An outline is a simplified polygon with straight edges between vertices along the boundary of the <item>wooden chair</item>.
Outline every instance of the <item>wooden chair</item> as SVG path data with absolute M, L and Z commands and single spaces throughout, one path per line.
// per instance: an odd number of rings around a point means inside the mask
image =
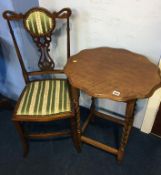
M 71 11 L 69 8 L 65 8 L 57 12 L 52 13 L 45 9 L 36 7 L 31 9 L 24 14 L 10 11 L 4 11 L 3 16 L 7 21 L 9 28 L 14 44 L 16 51 L 22 70 L 26 85 L 23 91 L 18 100 L 12 119 L 16 127 L 18 132 L 21 139 L 24 150 L 24 156 L 26 156 L 28 152 L 28 140 L 32 138 L 46 138 L 56 136 L 63 136 L 72 135 L 73 141 L 75 146 L 77 150 L 79 150 L 77 142 L 77 138 L 75 120 L 75 112 L 71 98 L 71 88 L 68 83 L 68 79 L 53 79 L 31 80 L 31 77 L 40 75 L 51 74 L 63 74 L 65 71 L 58 69 L 54 69 L 55 65 L 49 54 L 50 49 L 49 48 L 52 39 L 51 37 L 56 26 L 56 20 L 61 19 L 66 21 L 67 31 L 67 58 L 71 57 L 70 56 L 70 38 L 69 19 L 71 15 Z M 18 22 L 23 21 L 24 27 L 31 36 L 34 42 L 38 48 L 40 53 L 40 58 L 38 64 L 40 70 L 31 72 L 26 69 L 16 38 L 14 34 L 13 21 Z M 64 131 L 58 132 L 49 132 L 45 133 L 41 132 L 35 133 L 31 132 L 26 132 L 23 126 L 23 124 L 27 122 L 32 123 L 45 123 L 69 118 L 71 121 L 71 130 Z

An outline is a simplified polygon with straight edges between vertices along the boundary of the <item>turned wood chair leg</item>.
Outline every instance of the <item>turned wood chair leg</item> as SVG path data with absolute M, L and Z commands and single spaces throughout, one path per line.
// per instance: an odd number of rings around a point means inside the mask
M 25 138 L 24 131 L 22 127 L 20 122 L 16 121 L 13 121 L 18 133 L 20 137 L 20 138 L 23 148 L 24 153 L 23 156 L 26 157 L 28 153 L 29 149 L 28 142 L 27 144 L 27 139 Z
M 125 148 L 127 144 L 129 135 L 132 127 L 134 116 L 135 102 L 137 101 L 129 101 L 128 103 L 127 101 L 126 113 L 125 120 L 125 124 L 124 124 L 122 133 L 120 145 L 117 156 L 117 160 L 120 162 L 123 159 L 124 153 Z

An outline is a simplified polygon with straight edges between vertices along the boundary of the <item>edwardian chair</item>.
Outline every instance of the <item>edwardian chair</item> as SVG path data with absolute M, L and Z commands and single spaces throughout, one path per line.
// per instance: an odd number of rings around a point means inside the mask
M 77 150 L 79 150 L 77 142 L 77 138 L 75 120 L 75 112 L 71 98 L 71 88 L 68 83 L 68 79 L 55 79 L 31 80 L 31 77 L 40 75 L 51 74 L 61 74 L 65 71 L 58 69 L 54 69 L 55 65 L 49 54 L 50 49 L 49 48 L 52 38 L 51 38 L 56 25 L 58 19 L 65 21 L 67 30 L 67 58 L 71 57 L 70 56 L 70 39 L 69 18 L 71 15 L 71 11 L 69 8 L 65 8 L 58 12 L 54 12 L 52 13 L 47 10 L 43 8 L 32 8 L 24 14 L 10 11 L 4 11 L 3 16 L 7 21 L 9 28 L 14 44 L 16 51 L 22 70 L 26 85 L 21 95 L 15 108 L 14 114 L 12 119 L 16 127 L 21 139 L 24 150 L 24 157 L 28 152 L 28 140 L 32 138 L 43 138 L 55 136 L 61 136 L 72 135 L 73 141 L 75 146 Z M 19 22 L 23 20 L 23 26 L 31 36 L 34 42 L 38 48 L 40 53 L 40 58 L 38 64 L 40 71 L 27 71 L 26 67 L 19 48 L 14 32 L 13 21 Z M 30 124 L 34 122 L 40 123 L 45 123 L 63 119 L 67 119 L 71 118 L 71 130 L 55 132 L 37 132 L 39 133 L 27 132 L 23 127 L 26 122 Z

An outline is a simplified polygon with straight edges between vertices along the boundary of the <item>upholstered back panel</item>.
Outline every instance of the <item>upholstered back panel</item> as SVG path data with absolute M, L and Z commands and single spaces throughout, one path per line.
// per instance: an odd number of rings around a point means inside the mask
M 36 9 L 33 11 L 29 11 L 27 14 L 25 19 L 24 20 L 24 24 L 26 28 L 32 35 L 37 36 L 41 36 L 45 35 L 49 33 L 54 29 L 55 23 L 54 19 L 50 16 L 50 14 L 44 10 Z

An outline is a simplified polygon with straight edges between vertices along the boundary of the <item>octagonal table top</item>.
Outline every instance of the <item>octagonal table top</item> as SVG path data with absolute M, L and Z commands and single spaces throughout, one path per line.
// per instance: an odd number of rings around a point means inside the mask
M 117 101 L 127 101 L 129 100 L 150 97 L 157 88 L 161 86 L 161 82 L 160 71 L 158 67 L 147 59 L 146 57 L 129 51 L 124 49 L 120 49 L 104 47 L 99 48 L 89 49 L 83 50 L 69 59 L 66 65 L 64 70 L 69 79 L 70 83 L 76 88 L 80 89 L 84 91 L 91 96 L 99 98 L 106 98 Z

